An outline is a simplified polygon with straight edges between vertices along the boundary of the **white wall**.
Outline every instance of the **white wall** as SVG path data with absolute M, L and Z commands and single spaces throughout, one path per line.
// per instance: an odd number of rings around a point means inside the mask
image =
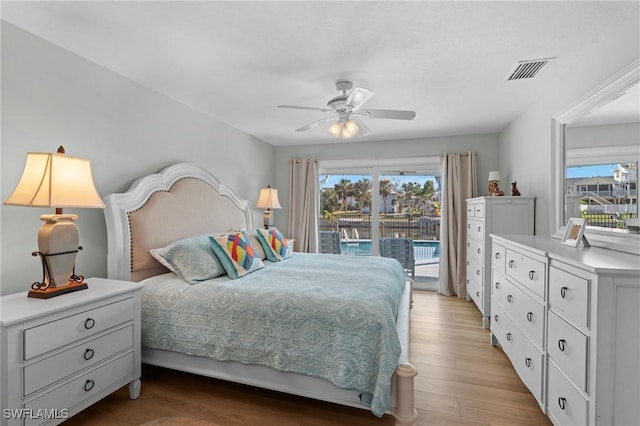
M 254 201 L 264 182 L 274 181 L 275 148 L 214 119 L 30 34 L 2 21 L 1 50 L 2 93 L 1 199 L 5 200 L 19 181 L 27 151 L 55 152 L 59 145 L 64 145 L 68 155 L 91 159 L 96 186 L 101 196 L 126 190 L 137 177 L 154 172 L 172 163 L 186 161 L 203 165 L 225 183 L 239 191 L 241 197 Z M 40 261 L 30 254 L 37 249 L 37 233 L 40 226 L 39 215 L 52 212 L 48 209 L 2 206 L 0 276 L 0 294 L 8 294 L 26 290 L 33 282 L 41 279 Z M 107 239 L 103 212 L 99 209 L 65 209 L 65 213 L 79 213 L 80 243 L 84 249 L 78 255 L 76 272 L 85 276 L 106 276 Z M 254 210 L 256 223 L 261 223 L 262 211 Z
M 279 196 L 283 208 L 275 213 L 275 223 L 278 228 L 286 230 L 288 222 L 289 188 L 289 160 L 309 158 L 320 160 L 355 159 L 366 159 L 409 158 L 421 156 L 439 156 L 446 153 L 475 151 L 477 156 L 478 191 L 480 195 L 486 194 L 486 181 L 489 171 L 498 169 L 498 135 L 494 134 L 478 135 L 444 137 L 391 141 L 385 141 L 361 143 L 352 141 L 344 143 L 334 143 L 329 137 L 326 144 L 291 146 L 276 147 L 276 187 L 280 189 Z
M 625 24 L 621 26 L 605 40 L 586 49 L 582 57 L 566 75 L 551 88 L 523 114 L 503 130 L 499 135 L 500 167 L 504 181 L 518 179 L 518 186 L 528 188 L 532 194 L 537 196 L 536 207 L 536 235 L 550 235 L 554 230 L 550 230 L 550 201 L 549 196 L 551 189 L 551 118 L 572 104 L 591 89 L 596 86 L 640 57 L 640 24 L 637 14 L 631 14 Z

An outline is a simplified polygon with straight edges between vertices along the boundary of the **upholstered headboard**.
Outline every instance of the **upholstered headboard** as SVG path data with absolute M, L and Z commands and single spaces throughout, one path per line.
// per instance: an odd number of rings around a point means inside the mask
M 179 239 L 208 233 L 223 232 L 229 229 L 243 228 L 250 230 L 254 228 L 250 204 L 206 170 L 196 165 L 188 163 L 180 163 L 165 168 L 158 173 L 142 177 L 135 181 L 125 193 L 113 194 L 104 197 L 106 222 L 108 237 L 108 278 L 137 281 L 168 271 L 149 255 L 149 249 L 159 248 Z

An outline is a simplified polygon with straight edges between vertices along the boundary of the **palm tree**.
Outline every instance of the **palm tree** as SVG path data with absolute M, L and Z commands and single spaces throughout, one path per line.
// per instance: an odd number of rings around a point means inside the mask
M 341 179 L 338 183 L 334 185 L 334 189 L 338 197 L 342 200 L 344 211 L 346 216 L 348 204 L 348 197 L 352 195 L 353 189 L 351 181 L 347 179 Z
M 372 185 L 371 180 L 364 178 L 354 183 L 353 188 L 353 194 L 358 202 L 361 209 L 362 209 L 371 202 L 371 193 L 370 193 Z
M 389 179 L 382 179 L 381 181 L 380 179 L 380 184 L 379 193 L 383 200 L 384 212 L 385 214 L 387 211 L 387 198 L 393 191 L 393 185 Z

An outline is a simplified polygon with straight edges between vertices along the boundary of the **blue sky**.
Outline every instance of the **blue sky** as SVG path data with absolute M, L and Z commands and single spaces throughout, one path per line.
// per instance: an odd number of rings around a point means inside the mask
M 567 178 L 585 177 L 583 178 L 598 176 L 608 176 L 613 177 L 613 170 L 617 168 L 618 164 L 605 164 L 603 165 L 594 165 L 571 167 L 567 167 Z
M 364 178 L 371 180 L 371 175 L 329 175 L 329 180 L 325 183 L 321 183 L 321 188 L 331 188 L 342 179 L 347 179 L 351 181 L 351 182 L 355 182 Z M 393 175 L 394 180 L 400 181 L 400 184 L 405 183 L 412 182 L 416 182 L 423 186 L 425 181 L 430 180 L 434 182 L 434 186 L 437 190 L 438 186 L 434 176 L 430 176 L 412 175 L 414 174 L 402 176 L 398 175 Z M 392 175 L 385 175 L 385 179 Z M 321 179 L 323 176 L 321 174 Z

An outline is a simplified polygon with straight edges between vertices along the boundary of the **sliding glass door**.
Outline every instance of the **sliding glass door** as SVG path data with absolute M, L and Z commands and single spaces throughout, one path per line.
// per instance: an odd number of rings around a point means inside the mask
M 349 161 L 320 162 L 320 232 L 339 232 L 342 254 L 357 255 L 379 255 L 379 238 L 409 238 L 413 240 L 414 254 L 416 261 L 416 280 L 431 281 L 438 279 L 440 248 L 440 162 L 438 157 L 408 159 L 402 162 L 371 161 L 372 165 L 365 165 L 358 161 Z

